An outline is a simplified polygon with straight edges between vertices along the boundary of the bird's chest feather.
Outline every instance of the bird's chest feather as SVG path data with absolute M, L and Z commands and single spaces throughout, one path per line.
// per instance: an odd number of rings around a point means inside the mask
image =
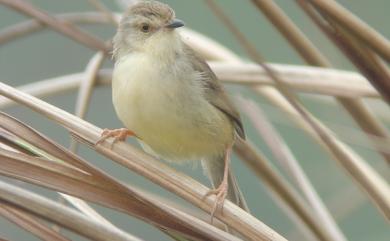
M 196 124 L 196 119 L 200 118 L 198 109 L 203 109 L 202 105 L 208 105 L 201 96 L 201 86 L 194 86 L 190 79 L 185 78 L 192 78 L 191 74 L 184 74 L 185 70 L 175 70 L 175 68 L 186 68 L 185 65 L 162 69 L 156 61 L 147 56 L 137 55 L 133 55 L 118 63 L 115 68 L 113 79 L 113 102 L 118 115 L 128 128 L 132 130 L 138 135 L 148 138 L 148 136 L 152 131 L 154 136 L 163 135 L 172 135 L 172 128 L 182 128 L 190 130 L 190 125 Z
M 160 123 L 166 125 L 166 122 L 174 121 L 176 115 L 183 111 L 182 107 L 188 100 L 185 96 L 192 95 L 190 85 L 186 81 L 175 79 L 181 77 L 174 74 L 174 70 L 169 71 L 161 68 L 157 62 L 150 57 L 141 54 L 137 55 L 133 54 L 118 64 L 115 68 L 113 79 L 113 99 L 115 107 L 120 117 L 130 127 L 136 128 L 139 126 L 133 126 L 147 122 Z M 180 121 L 181 119 L 175 121 Z
M 220 151 L 232 134 L 232 128 L 226 117 L 210 104 L 203 95 L 203 88 L 199 73 L 195 72 L 184 63 L 175 64 L 162 68 L 158 61 L 142 55 L 133 55 L 127 57 L 116 65 L 113 76 L 113 101 L 117 114 L 126 127 L 132 131 L 157 154 L 169 160 L 192 159 L 198 159 L 205 155 L 210 155 L 217 151 Z
M 162 74 L 160 70 L 156 69 L 154 61 L 141 55 L 136 55 L 134 56 L 130 56 L 116 65 L 113 78 L 113 99 L 115 107 L 121 119 L 127 124 L 133 125 L 137 122 L 144 122 L 144 121 L 154 117 L 162 117 L 165 110 L 170 109 L 172 112 L 172 104 L 176 87 L 172 81 Z

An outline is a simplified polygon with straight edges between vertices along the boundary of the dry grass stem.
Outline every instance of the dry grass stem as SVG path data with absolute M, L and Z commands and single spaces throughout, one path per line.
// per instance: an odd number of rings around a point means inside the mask
M 87 66 L 85 73 L 85 77 L 80 86 L 77 100 L 76 104 L 75 113 L 79 118 L 84 118 L 88 108 L 91 97 L 92 92 L 96 82 L 99 69 L 102 65 L 106 55 L 102 52 L 98 52 L 90 61 Z M 61 196 L 70 203 L 86 215 L 114 228 L 118 228 L 110 222 L 96 211 L 84 201 L 80 199 L 64 194 L 60 193 Z M 77 153 L 78 144 L 72 137 L 70 144 L 69 150 L 73 152 L 73 153 Z
M 324 227 L 322 223 L 318 220 L 307 203 L 296 191 L 275 169 L 266 158 L 249 143 L 238 140 L 234 148 L 235 153 L 239 156 L 248 167 L 252 171 L 261 179 L 263 183 L 267 185 L 273 193 L 275 193 L 282 203 L 284 204 L 283 207 L 288 207 L 288 211 L 295 215 L 315 236 L 318 240 L 329 241 L 333 240 L 331 235 Z
M 369 84 L 364 77 L 354 72 L 303 66 L 299 66 L 279 64 L 267 64 L 277 71 L 282 80 L 287 83 L 295 90 L 300 92 L 334 96 L 351 97 L 361 97 L 380 98 L 375 89 Z M 269 77 L 261 67 L 255 64 L 215 62 L 208 62 L 217 75 L 220 80 L 227 83 L 244 85 L 252 87 L 258 85 L 269 85 L 274 86 L 275 84 Z M 69 91 L 79 88 L 80 84 L 85 80 L 85 73 L 76 73 L 39 81 L 33 83 L 18 87 L 19 90 L 40 98 L 50 96 Z M 97 76 L 96 85 L 109 85 L 111 82 L 111 70 L 105 69 L 99 71 Z M 0 98 L 0 107 L 5 108 L 15 103 L 5 98 Z M 345 79 L 345 82 L 340 81 Z
M 106 226 L 101 224 L 101 223 L 88 218 L 69 208 L 42 197 L 38 195 L 7 183 L 0 181 L 0 198 L 2 201 L 38 216 L 67 228 L 81 235 L 93 240 L 106 241 L 104 240 L 133 241 L 140 241 L 140 239 L 125 233 L 121 233 L 116 230 L 112 230 Z M 56 213 L 56 216 L 51 214 Z
M 206 0 L 210 7 L 229 29 L 238 40 L 253 60 L 264 68 L 270 76 L 275 82 L 278 90 L 281 92 L 288 102 L 299 114 L 308 125 L 319 137 L 323 143 L 333 155 L 342 165 L 369 195 L 377 206 L 387 218 L 390 218 L 390 189 L 388 185 L 374 170 L 355 154 L 352 152 L 342 143 L 305 109 L 298 101 L 295 95 L 290 90 L 289 86 L 281 81 L 273 70 L 263 63 L 262 57 L 258 54 L 256 49 L 223 12 L 212 0 Z
M 118 26 L 119 22 L 117 18 L 116 19 L 115 14 L 110 11 L 101 1 L 97 0 L 88 0 L 89 3 L 97 10 L 106 16 L 107 20 L 110 21 L 113 26 Z
M 389 201 L 390 190 L 388 185 L 384 179 L 376 172 L 351 149 L 337 138 L 334 133 L 325 127 L 319 120 L 312 117 L 321 127 L 323 131 L 328 132 L 327 137 L 331 138 L 331 145 L 320 139 L 318 135 L 308 124 L 302 117 L 278 92 L 271 89 L 258 88 L 254 89 L 268 98 L 274 105 L 279 107 L 290 116 L 293 121 L 324 147 L 328 151 L 333 154 L 333 156 L 344 168 L 363 188 L 371 199 L 379 208 L 386 217 L 389 217 L 390 212 L 389 211 L 390 199 Z
M 352 38 L 348 36 L 349 34 L 339 27 L 331 20 L 328 25 L 327 25 L 319 19 L 319 15 L 314 14 L 314 9 L 309 6 L 303 0 L 298 2 L 303 9 L 326 34 L 338 47 L 342 49 L 347 56 L 361 71 L 377 88 L 384 96 L 388 96 L 388 94 L 383 94 L 383 90 L 386 90 L 390 77 L 390 73 L 385 65 L 383 65 L 379 59 L 374 56 L 371 51 L 360 45 Z M 354 118 L 361 128 L 367 133 L 370 139 L 370 134 L 381 138 L 388 139 L 389 134 L 385 127 L 371 113 L 367 106 L 360 100 L 347 98 L 337 98 L 344 107 Z M 389 164 L 390 162 L 390 156 L 388 153 L 378 150 Z M 332 31 L 330 26 L 333 25 L 334 29 Z
M 15 119 L 2 113 L 0 123 L 2 128 L 11 132 L 11 135 L 6 135 L 2 133 L 1 138 L 7 140 L 7 143 L 14 143 L 30 151 L 27 155 L 23 155 L 13 152 L 0 149 L 0 157 L 2 161 L 0 168 L 0 174 L 32 183 L 64 193 L 79 197 L 85 200 L 106 206 L 134 216 L 160 228 L 182 234 L 196 239 L 207 240 L 235 240 L 230 235 L 204 222 L 198 221 L 194 218 L 187 215 L 182 215 L 179 211 L 174 213 L 169 209 L 165 208 L 164 204 L 157 200 L 152 199 L 132 187 L 124 185 L 108 175 L 76 156 L 72 153 L 62 148 L 48 139 Z M 27 141 L 33 143 L 37 146 L 28 145 Z M 43 152 L 39 147 L 45 148 Z M 29 173 L 24 171 L 29 169 Z
M 81 82 L 75 108 L 75 115 L 83 119 L 84 119 L 86 113 L 88 109 L 90 100 L 91 98 L 92 92 L 97 81 L 98 72 L 102 65 L 106 55 L 102 52 L 98 52 L 89 62 L 85 72 L 85 76 L 83 81 Z M 71 140 L 70 149 L 71 151 L 77 153 L 77 142 L 73 139 Z
M 0 215 L 43 240 L 68 241 L 67 237 L 50 228 L 51 222 L 92 240 L 141 240 L 116 227 L 86 202 L 90 202 L 134 217 L 159 230 L 174 240 L 187 241 L 193 240 L 234 241 L 247 240 L 282 241 L 286 239 L 259 220 L 230 202 L 225 202 L 223 212 L 217 212 L 215 226 L 208 223 L 215 196 L 204 198 L 209 188 L 131 145 L 121 142 L 111 145 L 109 140 L 95 146 L 101 135 L 101 129 L 83 119 L 91 104 L 91 96 L 96 87 L 111 85 L 112 69 L 100 69 L 112 46 L 76 26 L 84 24 L 108 24 L 111 29 L 117 26 L 122 15 L 109 10 L 100 0 L 87 0 L 97 12 L 79 12 L 59 14 L 47 13 L 35 5 L 23 0 L 0 0 L 1 4 L 32 19 L 0 29 L 0 47 L 45 29 L 53 30 L 96 52 L 82 73 L 69 74 L 20 86 L 16 89 L 0 81 L 0 108 L 20 104 L 45 117 L 68 130 L 73 138 L 69 151 L 13 117 L 0 112 L 0 175 L 40 186 L 58 192 L 77 209 L 72 209 L 31 192 L 0 181 Z M 299 127 L 331 155 L 352 178 L 356 185 L 351 191 L 335 195 L 329 205 L 333 218 L 286 143 L 255 102 L 239 97 L 238 103 L 285 172 L 293 181 L 293 186 L 250 141 L 238 140 L 234 148 L 237 155 L 262 182 L 278 205 L 299 229 L 300 233 L 293 230 L 288 237 L 311 240 L 332 241 L 347 241 L 335 220 L 345 217 L 360 206 L 367 196 L 383 215 L 390 221 L 390 186 L 382 175 L 385 169 L 372 162 L 377 171 L 342 141 L 374 151 L 390 163 L 389 131 L 377 117 L 388 111 L 386 104 L 390 103 L 390 41 L 334 0 L 296 0 L 299 6 L 356 68 L 360 73 L 333 69 L 332 64 L 278 5 L 276 0 L 251 0 L 253 7 L 263 13 L 306 63 L 315 67 L 278 64 L 267 64 L 257 49 L 262 46 L 252 44 L 215 0 L 203 0 L 238 41 L 253 62 L 246 62 L 226 47 L 202 34 L 187 28 L 179 28 L 183 40 L 206 59 L 218 78 L 225 83 L 243 86 L 266 98 L 275 107 L 267 107 L 266 115 L 279 115 L 276 121 Z M 199 209 L 189 209 L 159 196 L 123 183 L 76 155 L 78 144 L 85 144 L 93 150 L 178 196 Z M 328 121 L 323 122 L 312 115 L 301 102 L 298 93 L 327 105 L 341 105 L 361 128 L 347 127 Z M 79 89 L 74 115 L 34 97 L 46 97 Z M 137 1 L 117 0 L 117 4 L 125 8 Z M 227 226 L 232 233 L 224 232 Z M 346 197 L 355 199 L 351 203 Z
M 267 144 L 273 154 L 280 163 L 282 168 L 286 169 L 287 174 L 288 172 L 308 202 L 311 206 L 326 230 L 327 230 L 334 240 L 347 240 L 339 228 L 333 218 L 330 214 L 301 167 L 287 145 L 270 122 L 266 119 L 265 114 L 254 102 L 243 98 L 240 98 L 238 103 L 243 111 L 249 117 L 253 124 Z
M 300 6 L 326 35 L 362 73 L 381 94 L 388 103 L 390 103 L 390 72 L 388 68 L 379 57 L 368 48 L 367 48 L 351 34 L 331 18 L 323 12 L 317 12 L 317 10 L 305 0 L 297 0 Z
M 64 199 L 77 209 L 81 211 L 82 213 L 88 217 L 97 221 L 106 226 L 108 226 L 112 229 L 118 229 L 118 228 L 105 218 L 89 205 L 84 201 L 78 198 L 76 198 L 72 196 L 61 193 L 59 193 Z
M 11 206 L 8 206 L 4 204 L 0 204 L 0 215 L 36 236 L 38 238 L 45 241 L 70 241 L 69 239 L 62 235 L 45 225 L 38 219 L 29 214 Z
M 0 44 L 2 45 L 18 39 L 23 37 L 29 34 L 37 32 L 44 29 L 50 27 L 35 19 L 31 19 L 33 20 L 28 20 L 23 22 L 12 25 L 0 30 Z M 104 14 L 96 12 L 73 12 L 71 13 L 57 14 L 52 16 L 60 21 L 65 22 L 72 24 L 107 24 L 110 22 L 106 19 Z M 119 19 L 119 15 L 115 15 L 117 19 Z
M 281 80 L 288 85 L 295 91 L 300 92 L 352 98 L 367 97 L 376 98 L 380 98 L 377 92 L 364 77 L 354 72 L 314 67 L 279 64 L 267 64 L 276 72 Z M 256 64 L 247 63 L 208 62 L 217 75 L 219 79 L 227 83 L 247 85 L 252 87 L 255 85 L 270 85 L 275 86 L 275 82 L 273 81 L 262 67 Z
M 379 33 L 373 29 L 367 24 L 357 17 L 355 16 L 349 11 L 333 0 L 310 0 L 309 2 L 313 4 L 328 16 L 341 25 L 354 35 L 360 40 L 364 42 L 367 46 L 371 47 L 376 53 L 384 58 L 390 63 L 390 42 L 383 36 Z
M 123 143 L 116 143 L 112 150 L 109 143 L 105 142 L 101 145 L 95 147 L 98 152 L 165 188 L 204 210 L 210 212 L 214 202 L 213 197 L 202 199 L 209 189 L 200 184 L 187 176 L 183 175 L 130 145 Z M 93 146 L 100 137 L 101 133 L 101 129 L 45 102 L 39 100 L 2 83 L 0 83 L 0 93 L 5 96 L 14 100 L 53 120 L 66 128 L 81 141 Z M 226 200 L 223 214 L 217 213 L 216 217 L 249 239 L 269 240 L 286 240 L 267 226 L 230 202 Z
M 289 42 L 308 64 L 316 66 L 330 68 L 331 66 L 330 62 L 311 42 L 277 5 L 272 1 L 252 0 L 256 5 L 270 20 Z M 364 131 L 366 131 L 368 135 L 372 134 L 384 138 L 388 138 L 388 134 L 386 130 L 370 111 L 364 103 L 358 99 L 359 96 L 344 96 L 334 95 L 347 112 L 348 112 Z M 388 163 L 390 163 L 390 155 L 386 153 L 382 152 L 383 156 Z M 338 82 L 349 83 L 344 80 Z M 344 91 L 348 93 L 348 86 Z
M 32 17 L 49 26 L 54 30 L 59 32 L 72 39 L 90 48 L 106 52 L 110 51 L 108 47 L 105 43 L 98 39 L 67 23 L 63 21 L 57 19 L 28 3 L 24 1 L 20 0 L 0 0 L 0 3 L 6 6 L 14 9 L 19 12 Z
M 276 3 L 272 0 L 251 0 L 264 14 L 270 21 L 281 33 L 301 56 L 304 59 L 310 64 L 317 63 L 313 65 L 323 66 L 323 67 L 332 65 L 330 63 L 316 47 L 304 34 L 291 20 Z

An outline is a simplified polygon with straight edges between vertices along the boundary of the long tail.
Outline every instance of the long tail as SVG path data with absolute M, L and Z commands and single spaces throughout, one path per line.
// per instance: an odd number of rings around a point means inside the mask
M 218 187 L 223 180 L 224 170 L 224 157 L 222 156 L 213 159 L 203 160 L 202 165 L 206 174 L 209 178 L 213 187 L 214 188 Z M 239 188 L 236 178 L 233 173 L 231 166 L 229 166 L 228 187 L 227 199 L 234 203 L 243 209 L 249 211 L 248 207 L 240 189 Z

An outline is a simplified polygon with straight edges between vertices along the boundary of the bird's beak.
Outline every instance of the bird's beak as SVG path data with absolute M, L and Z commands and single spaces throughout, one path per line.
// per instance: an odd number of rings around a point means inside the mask
M 184 26 L 184 22 L 178 19 L 175 19 L 173 20 L 169 23 L 166 25 L 164 26 L 167 28 L 173 29 L 177 28 L 182 27 Z

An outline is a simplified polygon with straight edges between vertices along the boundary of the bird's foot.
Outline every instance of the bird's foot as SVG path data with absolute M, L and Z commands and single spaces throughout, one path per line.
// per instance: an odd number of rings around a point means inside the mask
M 219 186 L 215 189 L 210 190 L 204 197 L 205 198 L 211 195 L 216 195 L 215 201 L 212 208 L 211 215 L 211 223 L 213 223 L 213 221 L 216 211 L 220 210 L 222 214 L 223 212 L 223 208 L 224 202 L 226 198 L 228 190 L 228 183 L 226 178 L 226 180 L 224 179 Z
M 128 136 L 135 136 L 135 133 L 125 128 L 122 128 L 118 129 L 114 129 L 112 130 L 108 129 L 104 129 L 99 140 L 94 144 L 97 145 L 98 145 L 105 141 L 107 139 L 113 137 L 114 139 L 111 145 L 112 148 L 112 145 L 119 141 L 125 141 Z

